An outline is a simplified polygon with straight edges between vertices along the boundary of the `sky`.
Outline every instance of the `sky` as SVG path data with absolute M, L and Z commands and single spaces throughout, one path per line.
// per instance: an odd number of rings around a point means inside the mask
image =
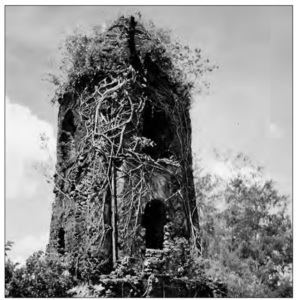
M 51 106 L 50 100 L 53 93 L 53 87 L 45 81 L 46 73 L 58 70 L 61 56 L 58 49 L 64 38 L 79 25 L 88 28 L 97 25 L 104 26 L 123 13 L 132 13 L 139 10 L 146 19 L 152 19 L 157 26 L 169 28 L 182 43 L 201 48 L 205 56 L 220 67 L 207 78 L 210 83 L 209 91 L 195 97 L 191 112 L 193 152 L 200 154 L 209 170 L 222 176 L 228 176 L 229 170 L 228 166 L 214 157 L 213 148 L 220 152 L 235 153 L 241 152 L 250 157 L 254 164 L 263 166 L 268 177 L 273 178 L 279 190 L 290 195 L 292 191 L 292 6 L 144 6 L 138 7 L 122 6 L 5 6 L 5 59 L 6 167 L 6 240 L 11 240 L 15 242 L 11 255 L 15 260 L 22 261 L 34 251 L 45 248 L 48 239 L 53 197 L 52 188 L 46 181 L 41 169 L 53 164 L 56 143 L 58 106 Z M 43 150 L 40 144 L 40 134 L 45 134 L 49 139 L 49 151 Z

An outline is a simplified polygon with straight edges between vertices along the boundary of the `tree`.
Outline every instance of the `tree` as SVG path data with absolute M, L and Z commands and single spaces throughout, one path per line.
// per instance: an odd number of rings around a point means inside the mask
M 234 172 L 232 177 L 229 181 L 218 179 L 213 175 L 197 172 L 196 187 L 198 194 L 199 205 L 202 209 L 201 218 L 201 231 L 203 242 L 203 254 L 206 259 L 208 274 L 215 276 L 221 276 L 228 284 L 233 297 L 275 296 L 284 297 L 292 295 L 291 271 L 292 265 L 292 226 L 291 221 L 287 214 L 287 209 L 289 197 L 278 192 L 273 181 L 264 178 L 260 167 L 255 173 Z M 250 161 L 245 160 L 249 164 L 248 170 L 254 170 L 254 166 L 250 167 Z
M 5 263 L 5 285 L 6 297 L 67 297 L 67 291 L 75 285 L 76 281 L 69 271 L 70 263 L 67 258 L 57 257 L 59 256 L 54 257 L 46 255 L 41 251 L 39 251 L 30 256 L 26 261 L 25 265 L 17 268 L 18 263 L 13 263 L 9 258 Z
M 134 51 L 129 60 L 130 54 L 122 50 L 121 44 L 127 41 L 124 38 L 120 41 L 116 39 L 109 41 L 105 40 L 105 36 L 108 35 L 108 29 L 118 26 L 122 20 L 129 19 L 123 16 L 114 21 L 103 33 L 98 26 L 84 32 L 81 27 L 76 28 L 75 32 L 71 35 L 67 36 L 61 48 L 63 58 L 61 63 L 60 72 L 56 74 L 48 74 L 48 79 L 56 88 L 52 103 L 55 103 L 61 100 L 61 96 L 68 93 L 79 96 L 82 91 L 88 91 L 87 95 L 95 91 L 96 87 L 102 78 L 114 77 L 119 76 L 120 70 L 130 66 L 143 75 L 147 73 L 144 66 L 148 63 L 141 60 L 145 59 L 150 61 L 159 66 L 158 72 L 168 75 L 171 84 L 178 88 L 182 87 L 184 95 L 189 95 L 194 92 L 200 93 L 203 89 L 208 87 L 209 83 L 204 79 L 204 75 L 214 70 L 218 67 L 202 55 L 201 49 L 185 46 L 175 38 L 170 30 L 157 27 L 152 21 L 148 21 L 143 20 L 139 12 L 136 18 L 131 16 L 130 20 L 139 25 L 144 36 L 149 35 L 149 41 L 143 44 L 139 43 Z M 145 83 L 149 82 L 149 78 L 147 78 Z

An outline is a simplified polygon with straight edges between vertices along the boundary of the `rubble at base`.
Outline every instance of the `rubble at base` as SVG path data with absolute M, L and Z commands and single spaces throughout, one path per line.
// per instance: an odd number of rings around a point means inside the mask
M 145 298 L 154 297 L 160 298 L 167 297 L 207 297 L 221 297 L 222 295 L 221 291 L 216 289 L 213 283 L 208 285 L 204 281 L 203 279 L 190 279 L 182 277 L 178 278 L 169 275 L 155 274 L 145 275 L 141 277 L 137 276 L 127 276 L 123 278 L 117 278 L 113 275 L 102 275 L 96 284 L 80 286 L 75 288 L 70 291 L 69 295 L 75 297 L 109 297 L 113 298 L 122 297 L 126 298 L 139 297 L 147 297 Z
M 171 223 L 168 223 L 164 228 L 165 236 L 163 249 L 146 249 L 141 271 L 136 272 L 135 263 L 132 258 L 126 257 L 119 262 L 116 269 L 107 275 L 102 275 L 90 285 L 86 285 L 74 288 L 70 291 L 70 296 L 79 297 L 154 297 L 160 298 L 165 297 L 221 297 L 226 295 L 226 287 L 217 282 L 213 282 L 209 277 L 208 279 L 202 271 L 192 270 L 192 262 L 189 249 L 189 243 L 186 239 L 172 238 Z

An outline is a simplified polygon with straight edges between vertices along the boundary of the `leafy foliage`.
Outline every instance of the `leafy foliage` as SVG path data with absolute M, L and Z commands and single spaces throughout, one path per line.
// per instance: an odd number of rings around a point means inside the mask
M 215 176 L 198 171 L 196 175 L 196 188 L 198 192 L 198 205 L 201 212 L 200 217 L 201 232 L 203 241 L 203 257 L 202 264 L 208 275 L 214 278 L 219 278 L 227 283 L 230 297 L 292 297 L 292 226 L 291 221 L 287 214 L 288 197 L 278 192 L 273 181 L 265 179 L 262 173 L 256 172 L 250 178 L 241 172 L 237 172 L 229 181 L 215 178 Z
M 279 194 L 273 182 L 268 180 L 250 180 L 237 173 L 229 182 L 219 180 L 210 174 L 201 174 L 197 168 L 196 179 L 197 200 L 196 202 L 199 213 L 203 256 L 196 257 L 188 270 L 197 276 L 201 273 L 211 278 L 216 283 L 227 283 L 228 297 L 292 297 L 291 271 L 292 265 L 292 224 L 286 213 L 288 197 Z M 136 99 L 142 99 L 145 103 L 147 96 L 154 99 L 161 99 L 159 106 L 168 110 L 167 99 L 173 97 L 170 91 L 172 87 L 180 102 L 184 101 L 187 108 L 193 91 L 200 92 L 206 83 L 202 82 L 204 74 L 214 70 L 215 66 L 211 65 L 208 60 L 202 58 L 200 49 L 191 49 L 172 39 L 170 32 L 157 28 L 151 23 L 145 25 L 150 30 L 141 32 L 143 26 L 139 25 L 140 36 L 145 36 L 145 42 L 141 42 L 141 38 L 135 41 L 139 55 L 137 62 L 131 60 L 131 48 L 126 46 L 128 38 L 119 39 L 110 29 L 115 26 L 125 26 L 124 22 L 116 22 L 105 33 L 99 32 L 95 27 L 91 33 L 86 35 L 78 32 L 66 38 L 60 76 L 51 75 L 51 81 L 57 87 L 53 102 L 64 101 L 70 94 L 72 99 L 96 100 L 93 95 L 100 91 L 100 85 L 105 84 L 103 91 L 108 101 L 118 98 L 119 91 L 122 100 L 128 99 L 132 89 L 119 90 L 113 93 L 114 87 L 121 86 L 120 78 L 128 84 L 132 78 L 138 92 Z M 51 257 L 39 251 L 28 258 L 25 266 L 19 267 L 8 258 L 5 265 L 6 297 L 67 297 L 69 290 L 76 295 L 97 295 L 106 288 L 96 284 L 90 293 L 88 285 L 78 285 L 75 277 L 71 275 L 71 262 L 65 257 Z M 155 146 L 151 140 L 135 137 L 133 143 L 142 148 Z M 180 240 L 174 252 L 181 252 L 184 243 Z M 11 249 L 12 243 L 8 242 L 5 247 L 5 253 Z M 157 74 L 156 80 L 148 75 Z M 91 272 L 87 269 L 86 276 Z M 177 118 L 176 125 L 180 123 Z M 172 257 L 172 263 L 176 263 Z M 153 73 L 151 69 L 156 68 Z M 142 95 L 144 89 L 146 94 Z
M 17 268 L 18 264 L 13 263 L 9 258 L 5 264 L 5 277 L 6 297 L 65 297 L 67 296 L 66 292 L 73 287 L 76 281 L 74 277 L 70 275 L 69 266 L 69 262 L 66 258 L 58 257 L 50 257 L 41 251 L 35 253 L 27 259 L 26 263 L 24 266 Z
M 107 77 L 116 77 L 121 69 L 127 68 L 131 63 L 135 69 L 136 64 L 144 75 L 150 72 L 147 68 L 148 65 L 158 66 L 156 71 L 160 74 L 159 78 L 164 78 L 169 79 L 170 85 L 182 89 L 185 97 L 190 95 L 191 91 L 200 92 L 206 87 L 208 87 L 208 83 L 202 77 L 218 67 L 210 63 L 208 59 L 203 57 L 200 48 L 192 49 L 187 46 L 183 46 L 172 34 L 169 30 L 156 27 L 152 21 L 146 22 L 139 16 L 136 21 L 137 25 L 136 33 L 142 36 L 135 43 L 137 55 L 132 54 L 134 62 L 130 60 L 132 50 L 125 46 L 129 43 L 128 36 L 123 36 L 109 35 L 115 27 L 119 27 L 121 31 L 128 30 L 127 25 L 122 21 L 129 18 L 121 17 L 113 23 L 103 33 L 98 27 L 94 27 L 92 30 L 85 32 L 78 28 L 72 35 L 67 36 L 61 48 L 63 56 L 59 74 L 49 74 L 49 81 L 56 86 L 56 92 L 52 102 L 61 101 L 64 94 L 78 95 L 85 89 L 90 93 L 94 91 L 97 84 L 103 79 Z
M 203 242 L 203 256 L 196 256 L 188 268 L 188 272 L 181 277 L 187 276 L 201 280 L 206 280 L 205 284 L 214 288 L 216 295 L 231 297 L 292 297 L 292 229 L 291 222 L 287 214 L 288 197 L 280 194 L 275 187 L 274 182 L 265 179 L 259 174 L 252 180 L 245 178 L 240 174 L 235 175 L 230 181 L 219 180 L 212 175 L 203 173 L 196 167 L 196 182 L 201 231 Z M 71 262 L 65 258 L 45 256 L 41 251 L 31 256 L 23 267 L 19 267 L 9 259 L 5 263 L 5 272 L 6 297 L 46 297 L 87 296 L 103 294 L 108 290 L 108 285 L 100 284 L 95 285 L 79 282 L 71 274 Z M 132 280 L 133 276 L 118 269 L 108 280 L 117 280 L 117 278 Z M 179 253 L 185 241 L 176 244 L 175 251 Z M 172 262 L 181 268 L 182 262 L 175 262 L 172 256 Z M 6 251 L 10 250 L 12 244 L 11 242 L 5 246 Z M 219 205 L 222 201 L 223 206 Z
M 140 19 L 120 17 L 104 33 L 94 29 L 87 35 L 77 32 L 66 38 L 64 45 L 64 59 L 61 66 L 62 77 L 53 77 L 53 82 L 57 87 L 53 102 L 59 101 L 60 105 L 60 118 L 66 118 L 62 112 L 73 108 L 73 118 L 78 125 L 75 139 L 65 138 L 66 133 L 62 123 L 58 146 L 62 154 L 58 158 L 55 187 L 57 198 L 64 198 L 75 206 L 75 230 L 71 254 L 77 258 L 77 270 L 87 269 L 83 261 L 89 260 L 92 265 L 93 257 L 97 258 L 103 272 L 110 268 L 110 259 L 106 260 L 106 253 L 111 253 L 111 233 L 108 228 L 117 226 L 119 246 L 112 244 L 112 254 L 117 253 L 117 248 L 125 254 L 140 258 L 144 244 L 140 233 L 140 213 L 148 200 L 147 196 L 154 188 L 155 181 L 159 171 L 163 174 L 170 185 L 174 181 L 175 195 L 170 196 L 170 201 L 174 207 L 178 201 L 181 207 L 185 202 L 184 217 L 190 226 L 193 244 L 197 249 L 199 241 L 193 182 L 191 170 L 191 127 L 189 121 L 189 108 L 194 87 L 200 88 L 199 81 L 206 73 L 211 71 L 215 68 L 200 55 L 200 50 L 192 50 L 173 40 L 168 32 L 158 29 L 151 23 L 145 25 Z M 117 176 L 129 183 L 123 186 L 122 196 L 117 208 L 121 215 L 116 226 L 112 222 L 104 207 L 111 204 L 111 194 L 115 195 L 112 183 Z M 65 209 L 56 205 L 56 210 Z M 101 211 L 105 211 L 104 218 Z M 85 234 L 88 227 L 89 234 Z M 124 247 L 120 247 L 124 240 Z M 83 272 L 86 277 L 88 272 Z
M 11 241 L 7 241 L 5 245 L 5 256 L 7 256 L 7 251 L 10 251 L 13 245 L 13 242 Z

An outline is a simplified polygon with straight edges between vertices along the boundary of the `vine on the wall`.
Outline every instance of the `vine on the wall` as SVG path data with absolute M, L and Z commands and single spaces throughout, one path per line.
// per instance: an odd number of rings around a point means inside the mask
M 113 245 L 112 253 L 117 250 L 116 239 L 114 228 L 118 218 L 115 212 L 120 211 L 120 221 L 118 225 L 118 237 L 119 247 L 124 240 L 124 252 L 136 256 L 143 243 L 137 236 L 141 230 L 141 215 L 145 199 L 153 189 L 152 174 L 164 174 L 171 186 L 174 193 L 163 202 L 178 201 L 183 204 L 193 247 L 200 252 L 198 221 L 191 170 L 191 128 L 189 114 L 189 108 L 193 91 L 200 92 L 203 75 L 216 67 L 202 59 L 199 49 L 191 50 L 172 40 L 167 32 L 156 29 L 152 23 L 146 24 L 150 30 L 146 30 L 140 20 L 121 17 L 103 33 L 94 30 L 89 36 L 78 34 L 67 37 L 65 44 L 65 52 L 62 67 L 64 77 L 52 76 L 52 81 L 57 87 L 53 102 L 59 102 L 61 106 L 71 106 L 78 116 L 80 124 L 83 124 L 85 133 L 75 151 L 76 155 L 73 162 L 63 174 L 57 174 L 56 189 L 63 197 L 75 200 L 75 238 L 77 266 L 83 255 L 89 259 L 92 245 L 100 249 L 109 249 Z M 167 141 L 171 156 L 165 155 L 150 156 L 146 149 L 156 147 L 156 141 L 143 136 L 143 120 L 149 108 L 150 115 L 162 112 L 162 116 L 171 127 L 171 141 Z M 122 189 L 116 192 L 116 187 L 121 180 L 125 180 Z M 108 242 L 112 236 L 113 242 Z

